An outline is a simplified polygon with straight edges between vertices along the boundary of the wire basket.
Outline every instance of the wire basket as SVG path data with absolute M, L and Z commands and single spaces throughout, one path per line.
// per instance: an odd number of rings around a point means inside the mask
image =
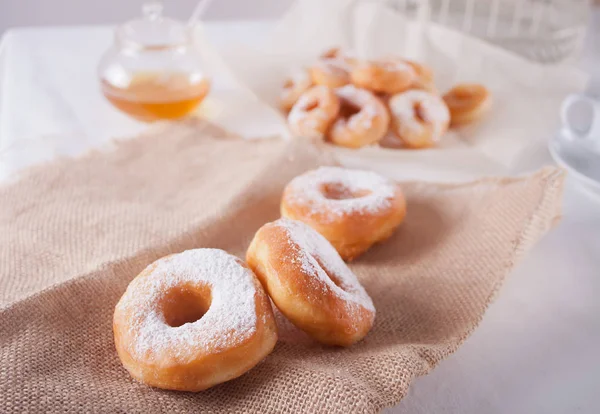
M 590 8 L 590 0 L 387 0 L 388 5 L 409 18 L 426 18 L 436 23 L 453 28 L 498 45 L 531 60 L 548 64 L 557 64 L 569 61 L 577 56 L 582 46 Z

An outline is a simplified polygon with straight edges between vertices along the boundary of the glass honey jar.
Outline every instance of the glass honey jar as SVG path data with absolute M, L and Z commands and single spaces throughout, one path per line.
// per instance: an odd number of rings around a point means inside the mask
M 153 2 L 144 5 L 142 18 L 125 23 L 116 29 L 114 43 L 101 59 L 98 69 L 102 92 L 109 101 L 118 109 L 136 119 L 147 122 L 160 120 L 181 118 L 193 112 L 206 96 L 210 88 L 210 82 L 203 73 L 200 52 L 195 48 L 192 30 L 184 23 L 162 16 L 162 3 Z

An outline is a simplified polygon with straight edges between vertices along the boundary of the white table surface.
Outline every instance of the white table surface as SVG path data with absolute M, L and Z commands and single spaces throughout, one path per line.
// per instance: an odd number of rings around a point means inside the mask
M 389 412 L 425 413 L 600 413 L 600 204 L 600 197 L 587 194 L 573 181 L 568 181 L 564 201 L 564 218 L 557 228 L 541 241 L 513 273 L 476 331 L 455 354 L 444 361 L 429 375 L 417 380 L 402 403 Z M 10 179 L 14 170 L 60 153 L 76 153 L 98 141 L 107 132 L 119 131 L 124 135 L 140 126 L 117 114 L 105 103 L 96 86 L 95 66 L 101 53 L 111 42 L 111 29 L 103 27 L 21 29 L 8 32 L 0 44 L 0 172 Z M 255 44 L 267 37 L 269 24 L 262 22 L 208 23 L 206 30 L 209 39 L 217 44 L 234 40 Z M 588 70 L 600 70 L 600 50 L 594 52 L 598 31 L 588 42 L 582 65 Z M 17 160 L 6 156 L 11 148 L 27 148 Z M 551 163 L 548 154 L 542 150 L 534 163 Z M 97 113 L 111 113 L 111 125 L 103 125 L 104 118 Z M 72 138 L 58 141 L 52 139 L 65 136 Z M 64 88 L 65 82 L 76 87 Z

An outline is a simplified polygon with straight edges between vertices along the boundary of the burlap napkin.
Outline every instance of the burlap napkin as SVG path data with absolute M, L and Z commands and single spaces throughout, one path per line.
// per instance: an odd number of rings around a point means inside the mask
M 92 153 L 84 158 L 63 160 L 31 170 L 19 181 L 0 190 L 0 408 L 7 413 L 36 412 L 170 412 L 326 412 L 330 413 L 373 412 L 400 401 L 414 377 L 425 374 L 460 345 L 477 324 L 512 266 L 558 218 L 563 174 L 550 168 L 525 178 L 491 179 L 459 185 L 404 184 L 408 202 L 408 219 L 389 241 L 376 247 L 351 265 L 376 303 L 377 315 L 375 327 L 365 340 L 348 349 L 324 347 L 314 343 L 280 318 L 280 341 L 271 355 L 243 377 L 198 394 L 162 391 L 133 382 L 120 364 L 114 349 L 111 325 L 113 307 L 129 282 L 145 265 L 165 254 L 195 247 L 220 247 L 242 257 L 253 234 L 263 223 L 277 218 L 281 188 L 293 176 L 326 161 L 313 147 L 299 141 L 266 140 L 251 142 L 237 140 L 199 123 L 161 127 L 153 133 L 119 144 L 114 151 Z

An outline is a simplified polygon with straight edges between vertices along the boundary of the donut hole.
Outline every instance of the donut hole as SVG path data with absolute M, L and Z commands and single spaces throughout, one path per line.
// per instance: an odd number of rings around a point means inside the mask
M 357 114 L 360 113 L 360 112 L 362 108 L 354 103 L 344 99 L 345 100 L 341 100 L 341 103 L 339 116 L 344 119 L 348 119 Z
M 172 327 L 177 327 L 200 320 L 206 313 L 210 307 L 212 300 L 210 289 L 206 286 L 199 287 L 195 286 L 184 285 L 171 288 L 164 296 L 161 303 L 161 308 L 166 324 Z
M 318 108 L 319 107 L 319 103 L 316 99 L 311 101 L 306 105 L 305 109 L 308 113 L 309 112 Z
M 332 48 L 323 53 L 321 56 L 322 59 L 330 59 L 338 57 L 340 51 L 339 48 Z
M 413 104 L 413 109 L 415 116 L 416 119 L 421 122 L 428 122 L 428 120 L 424 106 L 419 102 L 417 102 Z
M 287 79 L 283 86 L 284 89 L 292 89 L 294 86 L 294 81 L 290 79 Z
M 353 190 L 344 185 L 340 183 L 328 183 L 321 186 L 321 192 L 325 198 L 332 200 L 339 200 L 354 199 L 364 197 L 372 193 L 368 190 Z

